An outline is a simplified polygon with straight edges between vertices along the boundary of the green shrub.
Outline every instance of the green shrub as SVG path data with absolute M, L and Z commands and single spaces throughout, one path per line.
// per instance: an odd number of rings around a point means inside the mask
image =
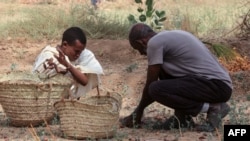
M 144 2 L 143 4 L 142 0 L 135 0 L 136 3 L 140 5 L 139 6 L 137 10 L 139 13 L 139 17 L 137 18 L 136 19 L 135 15 L 130 14 L 128 17 L 129 22 L 132 24 L 140 22 L 142 22 L 149 25 L 150 26 L 154 29 L 162 29 L 163 27 L 163 22 L 166 20 L 165 11 L 160 11 L 155 9 L 154 6 L 154 1 L 152 0 L 146 0 L 145 4 Z

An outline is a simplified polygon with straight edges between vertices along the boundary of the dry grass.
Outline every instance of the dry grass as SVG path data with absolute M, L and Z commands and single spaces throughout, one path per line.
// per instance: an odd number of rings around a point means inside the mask
M 114 28 L 110 28 L 118 25 L 124 28 L 124 30 L 128 30 L 127 16 L 130 14 L 138 15 L 137 10 L 138 5 L 132 0 L 126 0 L 128 1 L 120 0 L 102 2 L 97 6 L 99 7 L 97 11 L 91 11 L 91 7 L 90 0 L 11 0 L 13 1 L 2 0 L 0 3 L 0 27 L 1 35 L 5 37 L 8 36 L 13 36 L 19 33 L 22 33 L 17 36 L 29 34 L 28 36 L 40 38 L 44 38 L 44 34 L 48 34 L 52 37 L 57 34 L 56 31 L 52 31 L 47 29 L 53 29 L 55 26 L 57 31 L 61 32 L 65 27 L 73 25 L 80 25 L 85 28 L 84 22 L 91 17 L 98 23 L 85 25 L 91 29 L 91 31 L 87 31 L 95 38 L 105 38 L 106 35 L 94 35 L 97 31 L 93 30 L 97 28 L 106 34 L 111 34 L 110 31 Z M 189 31 L 200 37 L 215 38 L 225 37 L 226 33 L 235 27 L 239 18 L 247 9 L 244 5 L 245 0 L 224 0 L 220 1 L 212 0 L 165 0 L 163 1 L 155 1 L 155 8 L 166 12 L 167 18 L 164 24 L 166 29 L 181 29 Z M 105 26 L 108 22 L 108 20 L 118 22 L 109 26 Z M 124 35 L 126 31 L 125 31 L 119 35 L 115 35 L 115 38 Z M 45 30 L 41 33 L 35 33 L 42 28 Z M 106 21 L 105 23 L 101 23 L 103 17 Z M 86 20 L 81 22 L 80 18 Z M 31 21 L 34 25 L 27 22 Z M 81 16 L 80 13 L 86 14 Z M 45 22 L 48 20 L 49 24 Z M 235 33 L 230 33 L 231 35 Z M 42 27 L 38 26 L 42 25 Z

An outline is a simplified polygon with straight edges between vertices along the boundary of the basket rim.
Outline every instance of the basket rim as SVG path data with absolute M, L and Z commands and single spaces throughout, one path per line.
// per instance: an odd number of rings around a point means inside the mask
M 73 83 L 73 82 L 72 78 L 59 74 L 49 78 L 42 78 L 39 76 L 40 74 L 30 72 L 26 71 L 10 71 L 1 73 L 0 74 L 0 85 L 32 85 L 52 85 L 72 85 Z M 12 74 L 15 75 L 19 74 L 23 74 L 29 76 L 31 76 L 29 80 L 29 78 L 22 77 L 24 78 L 18 79 L 14 78 L 14 77 L 9 79 L 3 80 L 1 80 L 1 78 L 3 78 L 9 75 L 11 76 Z M 63 78 L 63 80 L 59 82 L 51 81 L 47 81 L 45 80 L 49 80 L 54 77 Z M 35 79 L 31 79 L 32 77 L 37 78 Z
M 3 81 L 1 82 L 0 80 L 0 86 L 3 85 L 29 85 L 27 86 L 34 85 L 38 86 L 41 85 L 70 85 L 73 83 L 69 82 L 67 83 L 63 82 L 65 83 L 50 82 L 44 82 L 40 81 L 42 82 L 33 81 L 27 82 L 23 82 L 21 79 L 20 81 L 12 82 L 7 81 Z
M 59 100 L 54 102 L 53 107 L 56 107 L 57 104 L 64 103 L 77 103 L 82 104 L 91 105 L 99 107 L 102 107 L 104 105 L 110 105 L 108 104 L 97 105 L 93 104 L 87 103 L 74 99 L 65 99 L 63 100 Z

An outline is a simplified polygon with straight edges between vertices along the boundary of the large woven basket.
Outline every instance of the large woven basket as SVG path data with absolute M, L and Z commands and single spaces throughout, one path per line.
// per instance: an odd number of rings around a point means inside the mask
M 16 126 L 36 126 L 44 122 L 44 120 L 49 121 L 54 117 L 56 111 L 53 106 L 54 102 L 60 99 L 63 95 L 68 93 L 68 91 L 72 84 L 72 80 L 59 74 L 49 79 L 41 76 L 37 74 L 33 74 L 28 72 L 16 71 L 5 73 L 0 75 L 0 102 L 6 115 L 10 120 L 11 125 Z
M 122 102 L 122 98 L 120 94 L 113 92 L 109 92 L 108 95 L 100 96 L 92 96 L 79 100 L 69 100 L 69 99 L 62 101 L 57 101 L 54 105 L 60 118 L 60 122 L 61 128 L 66 138 L 83 139 L 97 139 L 110 138 L 114 136 L 116 132 L 118 126 L 119 114 Z

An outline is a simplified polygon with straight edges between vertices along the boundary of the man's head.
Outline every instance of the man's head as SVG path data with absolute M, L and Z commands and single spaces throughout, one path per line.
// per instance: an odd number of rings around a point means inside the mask
M 64 54 L 68 56 L 70 61 L 74 61 L 79 58 L 79 57 L 81 53 L 85 48 L 86 44 L 87 41 L 86 36 L 82 29 L 78 27 L 71 27 L 66 30 L 65 30 L 63 34 L 61 48 L 64 53 Z
M 145 24 L 141 23 L 137 23 L 133 25 L 130 30 L 129 35 L 129 41 L 131 46 L 135 49 L 139 51 L 141 55 L 147 55 L 146 48 L 147 50 L 147 43 L 150 38 L 156 34 L 152 29 L 152 28 Z

